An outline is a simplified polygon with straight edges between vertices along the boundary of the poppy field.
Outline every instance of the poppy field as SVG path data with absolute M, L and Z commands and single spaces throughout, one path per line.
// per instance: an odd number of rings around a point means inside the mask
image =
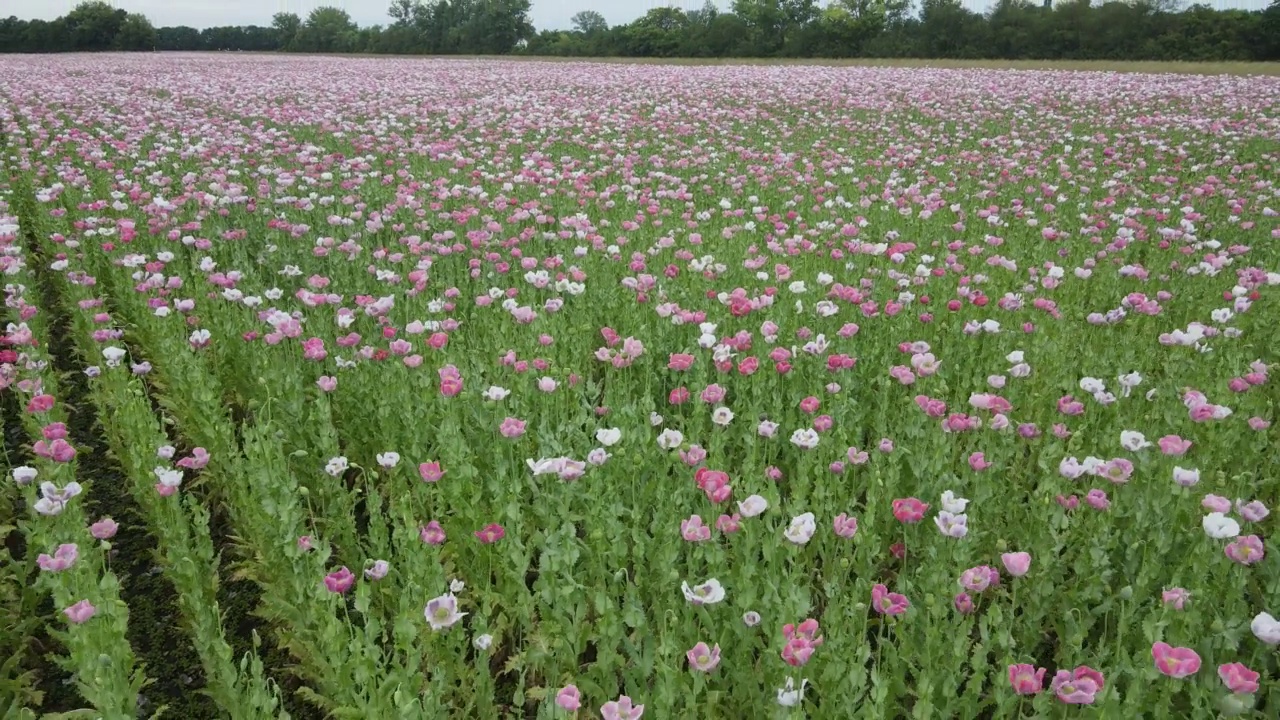
M 0 58 L 0 386 L 5 464 L 0 506 L 0 709 L 6 717 L 357 718 L 1269 718 L 1280 710 L 1280 554 L 1273 530 L 1280 493 L 1280 78 L 870 67 L 648 65 L 213 55 Z

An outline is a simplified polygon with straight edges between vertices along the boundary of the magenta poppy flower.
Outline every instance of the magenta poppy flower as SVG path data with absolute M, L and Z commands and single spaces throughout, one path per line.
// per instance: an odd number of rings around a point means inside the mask
M 500 524 L 492 523 L 477 531 L 473 534 L 483 544 L 492 544 L 502 539 L 505 535 L 505 529 Z
M 352 586 L 355 580 L 355 576 L 347 567 L 343 566 L 338 570 L 326 575 L 324 579 L 324 585 L 329 592 L 340 594 L 347 592 Z

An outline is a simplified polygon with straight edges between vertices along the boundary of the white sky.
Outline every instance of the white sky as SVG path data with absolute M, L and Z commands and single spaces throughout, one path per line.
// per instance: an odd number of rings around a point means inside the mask
M 116 7 L 146 15 L 156 27 L 183 25 L 199 28 L 224 25 L 269 25 L 274 13 L 287 10 L 303 16 L 316 7 L 330 5 L 344 8 L 360 26 L 390 24 L 386 12 L 391 0 L 107 0 Z M 666 5 L 694 10 L 702 6 L 704 0 L 532 0 L 531 20 L 537 29 L 569 29 L 572 15 L 582 10 L 593 9 L 602 14 L 611 25 L 627 23 L 642 15 L 651 8 Z M 0 0 L 0 18 L 15 15 L 22 19 L 53 19 L 73 9 L 80 0 Z M 712 0 L 721 7 L 727 8 L 732 0 Z
M 386 25 L 391 21 L 385 12 L 391 0 L 108 0 L 113 6 L 146 15 L 156 27 L 184 25 L 200 28 L 224 25 L 269 25 L 275 12 L 288 11 L 304 16 L 315 7 L 333 5 L 345 9 L 359 25 Z M 704 0 L 532 0 L 531 19 L 536 29 L 569 29 L 571 17 L 578 11 L 592 9 L 602 14 L 611 26 L 630 22 L 652 8 L 665 5 L 692 10 L 702 6 Z M 52 19 L 69 12 L 80 0 L 0 0 L 0 18 L 15 15 L 22 19 Z M 1213 7 L 1229 7 L 1245 9 L 1261 9 L 1271 0 L 1199 0 Z M 962 0 L 963 5 L 977 11 L 983 11 L 991 0 Z M 727 9 L 733 0 L 712 0 L 720 8 Z M 819 6 L 825 5 L 828 0 L 818 0 Z

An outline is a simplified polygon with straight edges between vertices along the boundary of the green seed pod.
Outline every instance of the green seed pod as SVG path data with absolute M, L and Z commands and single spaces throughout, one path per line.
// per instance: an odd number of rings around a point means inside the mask
M 1220 697 L 1218 703 L 1219 709 L 1223 716 L 1228 717 L 1232 717 L 1237 716 L 1249 710 L 1252 705 L 1253 696 L 1230 693 Z

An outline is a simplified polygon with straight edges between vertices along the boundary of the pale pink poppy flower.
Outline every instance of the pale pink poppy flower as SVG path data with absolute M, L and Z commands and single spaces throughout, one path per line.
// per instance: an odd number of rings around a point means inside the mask
M 700 395 L 701 400 L 709 404 L 713 404 L 720 403 L 724 398 L 726 394 L 725 390 L 717 384 L 711 384 L 704 389 Z
M 1236 510 L 1244 520 L 1251 522 L 1259 522 L 1268 517 L 1270 513 L 1268 508 L 1260 501 L 1254 500 L 1247 503 L 1240 499 L 1237 499 L 1235 505 Z
M 90 533 L 95 539 L 102 540 L 108 540 L 115 536 L 118 529 L 118 525 L 111 517 L 106 517 L 90 525 Z
M 1067 704 L 1093 704 L 1097 695 L 1105 688 L 1105 680 L 1101 673 L 1086 666 L 1080 666 L 1073 671 L 1059 670 L 1055 675 L 1051 683 L 1051 690 L 1060 701 Z
M 469 613 L 458 611 L 457 598 L 451 592 L 447 594 L 431 599 L 424 609 L 424 615 L 432 630 L 437 631 L 449 629 Z
M 82 624 L 87 621 L 95 615 L 97 611 L 94 605 L 88 599 L 84 599 L 64 609 L 63 612 L 71 623 L 76 624 Z
M 1213 494 L 1207 494 L 1201 501 L 1202 507 L 1216 513 L 1227 513 L 1232 509 L 1232 505 L 1229 499 Z
M 1134 467 L 1132 463 L 1126 459 L 1120 458 L 1116 458 L 1104 463 L 1100 469 L 1099 474 L 1116 484 L 1123 484 L 1128 482 L 1133 472 Z
M 731 534 L 739 531 L 741 527 L 740 523 L 741 517 L 739 514 L 735 513 L 731 515 L 721 514 L 717 519 L 715 525 L 716 529 L 725 534 Z
M 1110 500 L 1105 492 L 1099 489 L 1092 489 L 1087 492 L 1085 500 L 1088 504 L 1095 509 L 1101 511 L 1107 510 L 1110 506 Z
M 499 427 L 499 431 L 501 435 L 507 438 L 518 438 L 525 434 L 526 426 L 525 422 L 517 418 L 507 417 L 502 422 Z
M 1031 664 L 1013 664 L 1008 666 L 1008 676 L 1010 685 L 1015 693 L 1019 695 L 1035 695 L 1041 692 L 1043 688 L 1043 679 L 1046 672 L 1044 668 L 1037 669 Z
M 1163 455 L 1178 457 L 1183 455 L 1189 450 L 1193 443 L 1189 440 L 1185 440 L 1178 436 L 1174 435 L 1169 435 L 1161 437 L 1158 441 L 1159 447 Z
M 1246 566 L 1256 564 L 1265 558 L 1265 551 L 1262 539 L 1255 535 L 1241 537 L 1227 545 L 1224 550 L 1225 555 L 1233 561 Z
M 987 462 L 983 452 L 974 452 L 969 456 L 968 461 L 971 468 L 976 472 L 980 472 L 990 467 L 991 463 Z
M 963 538 L 968 534 L 967 520 L 967 516 L 963 514 L 956 514 L 943 510 L 938 513 L 935 517 L 935 523 L 939 529 L 940 533 L 947 537 L 956 538 Z
M 48 572 L 60 572 L 66 570 L 74 565 L 78 557 L 78 546 L 73 543 L 60 544 L 52 556 L 41 552 L 37 559 L 37 563 L 41 570 Z
M 429 545 L 440 545 L 444 543 L 446 539 L 446 535 L 439 521 L 433 520 L 420 529 L 420 541 Z
M 720 648 L 718 644 L 711 648 L 704 642 L 699 642 L 694 647 L 687 651 L 686 655 L 691 670 L 706 672 L 713 671 L 720 661 Z
M 561 708 L 569 712 L 576 712 L 581 706 L 581 693 L 575 685 L 570 684 L 560 689 L 557 694 L 555 702 Z
M 711 528 L 704 524 L 700 516 L 695 514 L 686 519 L 681 521 L 681 534 L 684 540 L 691 542 L 702 542 L 710 539 L 711 533 Z
M 1025 552 L 1002 553 L 1002 561 L 1007 571 L 1014 577 L 1022 577 L 1026 575 L 1030 568 L 1031 562 L 1031 557 L 1029 553 Z
M 601 715 L 603 720 L 639 720 L 644 711 L 644 705 L 634 705 L 630 697 L 624 695 L 613 701 L 606 702 L 601 708 Z
M 1161 599 L 1163 604 L 1170 606 L 1179 611 L 1183 610 L 1186 602 L 1190 599 L 1191 593 L 1185 589 L 1180 587 L 1175 587 L 1163 591 Z
M 856 535 L 858 528 L 858 518 L 842 513 L 834 518 L 833 523 L 833 528 L 836 535 L 842 538 L 851 538 Z
M 737 503 L 742 516 L 748 518 L 757 516 L 764 512 L 768 507 L 768 501 L 760 495 L 752 495 Z
M 962 573 L 958 581 L 959 585 L 965 590 L 974 593 L 980 593 L 992 586 L 992 569 L 986 566 L 977 566 L 966 570 Z

